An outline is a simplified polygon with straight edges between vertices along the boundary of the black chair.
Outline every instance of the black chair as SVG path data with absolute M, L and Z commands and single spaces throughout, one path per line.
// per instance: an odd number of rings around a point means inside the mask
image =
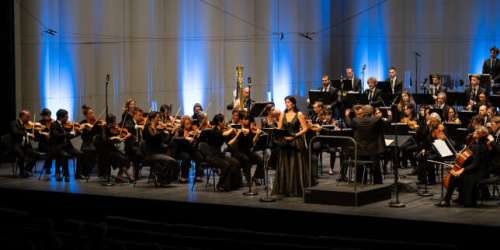
M 15 177 L 17 173 L 17 158 L 15 154 L 11 149 L 9 145 L 13 145 L 11 143 L 11 138 L 10 134 L 5 134 L 0 137 L 0 163 L 4 163 L 11 164 L 12 172 L 13 177 Z
M 500 176 L 493 176 L 488 178 L 482 179 L 479 183 L 479 190 L 482 190 L 482 188 L 485 188 L 489 190 L 490 190 L 491 187 L 492 192 L 491 196 L 494 197 L 500 194 L 499 187 L 498 187 L 500 184 Z M 485 199 L 485 198 L 480 192 L 480 198 L 481 204 Z

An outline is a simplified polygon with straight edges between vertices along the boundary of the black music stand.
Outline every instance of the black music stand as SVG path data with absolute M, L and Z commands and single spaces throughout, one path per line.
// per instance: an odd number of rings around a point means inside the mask
M 461 120 L 462 124 L 469 124 L 473 117 L 477 115 L 479 113 L 474 111 L 460 110 L 462 111 L 458 111 L 458 115 L 460 120 Z
M 463 92 L 447 92 L 446 95 L 447 95 L 446 102 L 448 105 L 457 106 L 466 106 L 468 101 L 465 97 L 465 93 Z
M 360 98 L 364 95 L 359 92 L 352 91 L 348 91 L 344 97 L 343 95 L 343 101 L 342 105 L 346 108 L 350 108 L 355 104 L 359 103 L 360 102 Z M 367 102 L 367 96 L 365 95 L 364 97 Z
M 429 105 L 434 103 L 434 99 L 433 99 L 432 95 L 428 94 L 424 94 L 420 93 L 418 94 L 414 94 L 412 95 L 414 100 L 415 100 L 415 103 L 419 105 Z
M 249 116 L 253 118 L 265 116 L 267 116 L 266 107 L 270 105 L 273 106 L 275 105 L 274 102 L 255 102 L 249 112 Z
M 330 105 L 332 104 L 334 100 L 332 100 L 329 92 L 323 92 L 320 90 L 309 90 L 309 97 L 310 105 L 312 106 L 315 102 L 319 101 L 323 103 L 325 105 Z
M 399 199 L 399 187 L 398 189 L 399 181 L 399 162 L 400 164 L 399 155 L 399 138 L 398 136 L 400 132 L 402 132 L 406 131 L 406 134 L 408 134 L 409 126 L 405 123 L 391 123 L 391 129 L 393 133 L 395 138 L 394 143 L 395 143 L 394 148 L 394 154 L 395 156 L 393 160 L 394 182 L 394 191 L 396 199 L 395 201 L 390 201 L 389 203 L 389 207 L 398 208 L 402 208 L 406 206 L 405 204 L 400 202 Z

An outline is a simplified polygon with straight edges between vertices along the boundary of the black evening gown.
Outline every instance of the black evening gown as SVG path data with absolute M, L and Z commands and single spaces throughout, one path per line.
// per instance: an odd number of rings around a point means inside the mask
M 312 179 L 310 167 L 308 164 L 307 151 L 304 137 L 299 137 L 292 141 L 282 143 L 280 147 L 273 189 L 273 194 L 294 197 L 302 197 L 305 188 L 311 186 Z M 286 115 L 283 119 L 283 125 L 282 129 L 287 130 L 290 134 L 295 134 L 299 132 L 301 127 L 297 114 L 289 123 L 286 119 Z

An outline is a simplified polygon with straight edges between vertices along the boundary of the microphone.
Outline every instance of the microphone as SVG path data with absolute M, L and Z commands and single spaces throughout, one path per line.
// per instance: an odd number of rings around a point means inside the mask
M 362 69 L 364 72 L 366 69 L 366 64 L 363 64 Z
M 414 54 L 418 57 L 421 57 L 421 54 L 419 52 L 415 51 L 414 50 Z
M 110 80 L 110 74 L 107 74 L 106 77 L 106 82 L 108 83 Z

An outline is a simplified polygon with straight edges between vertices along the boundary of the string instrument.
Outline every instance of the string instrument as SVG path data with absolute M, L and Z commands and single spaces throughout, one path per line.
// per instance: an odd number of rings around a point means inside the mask
M 79 124 L 79 130 L 87 129 L 91 129 L 95 126 L 105 126 L 106 124 L 107 123 L 103 120 L 97 120 L 93 119 L 95 120 L 89 120 L 88 122 Z
M 67 121 L 67 122 L 63 124 L 63 128 L 70 131 L 77 131 L 81 129 L 81 127 L 80 123 L 70 122 L 72 121 Z
M 407 117 L 403 117 L 400 122 L 403 123 L 407 124 L 410 129 L 414 130 L 418 128 L 419 126 L 417 121 L 415 120 L 410 119 L 412 118 Z
M 110 128 L 111 134 L 114 135 L 110 137 L 110 140 L 116 140 L 121 141 L 125 140 L 132 135 L 131 134 L 126 128 L 121 128 L 117 126 L 114 126 Z
M 463 168 L 463 167 L 465 163 L 473 154 L 472 149 L 471 151 L 470 146 L 470 142 L 465 148 L 458 153 L 454 163 L 452 166 L 452 171 L 458 171 Z M 447 190 L 448 188 L 450 183 L 451 175 L 452 177 L 451 170 L 447 175 L 443 177 L 443 185 Z
M 23 125 L 26 130 L 39 131 L 47 129 L 47 127 L 39 122 L 35 122 L 29 121 L 23 124 Z

